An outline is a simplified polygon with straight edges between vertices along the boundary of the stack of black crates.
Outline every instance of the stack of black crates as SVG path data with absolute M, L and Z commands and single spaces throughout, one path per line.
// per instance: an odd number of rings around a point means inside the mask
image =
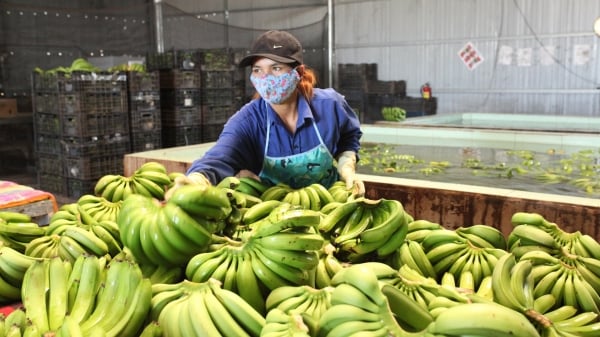
M 373 63 L 362 63 L 360 64 L 339 64 L 338 67 L 336 87 L 339 92 L 344 95 L 348 103 L 359 116 L 361 123 L 365 121 L 367 103 L 366 82 L 377 80 L 377 64 Z
M 130 126 L 131 152 L 142 152 L 162 148 L 162 139 L 161 132 L 162 128 L 161 117 L 160 90 L 159 71 L 149 71 L 147 72 L 128 72 L 128 95 Z
M 75 72 L 70 74 L 62 73 L 33 73 L 33 88 L 34 132 L 39 186 L 43 190 L 75 198 L 92 192 L 97 180 L 104 175 L 123 172 L 123 156 L 130 151 L 127 77 L 125 73 L 95 73 Z
M 171 51 L 164 54 L 163 62 L 156 64 L 148 63 L 151 70 L 155 65 L 160 71 L 160 93 L 162 116 L 162 139 L 163 147 L 169 147 L 182 146 L 200 143 L 202 139 L 200 90 L 201 86 L 199 64 L 199 51 Z
M 386 81 L 378 80 L 378 69 L 376 63 L 362 63 L 358 64 L 339 64 L 337 78 L 336 87 L 340 93 L 344 95 L 349 104 L 359 115 L 361 122 L 366 123 L 371 123 L 377 121 L 384 120 L 381 112 L 384 107 L 398 107 L 403 109 L 407 112 L 407 117 L 414 117 L 435 114 L 437 106 L 435 97 L 428 99 L 424 99 L 420 97 L 408 97 L 406 93 L 406 81 L 402 80 L 390 81 Z
M 162 145 L 164 148 L 216 141 L 227 119 L 240 108 L 244 101 L 245 87 L 244 69 L 237 68 L 236 52 L 226 49 L 200 49 L 196 50 L 173 50 L 162 53 L 147 55 L 147 69 L 159 71 L 160 95 L 162 130 Z
M 245 70 L 237 66 L 236 53 L 225 50 L 206 50 L 202 52 L 201 69 L 201 74 L 202 86 L 201 90 L 202 110 L 202 142 L 211 142 L 216 140 L 221 132 L 226 121 L 230 117 L 239 109 L 244 102 L 245 86 Z

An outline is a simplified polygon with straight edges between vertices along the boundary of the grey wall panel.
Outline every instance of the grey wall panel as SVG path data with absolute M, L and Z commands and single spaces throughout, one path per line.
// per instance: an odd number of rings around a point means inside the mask
M 419 96 L 419 88 L 425 82 L 430 82 L 438 99 L 438 113 L 449 113 L 466 111 L 524 113 L 539 113 L 565 115 L 600 116 L 600 61 L 599 38 L 592 33 L 592 25 L 600 10 L 600 1 L 532 0 L 394 0 L 354 1 L 335 1 L 335 63 L 377 63 L 379 80 L 406 80 L 408 95 Z M 470 42 L 483 58 L 483 62 L 470 71 L 457 53 Z

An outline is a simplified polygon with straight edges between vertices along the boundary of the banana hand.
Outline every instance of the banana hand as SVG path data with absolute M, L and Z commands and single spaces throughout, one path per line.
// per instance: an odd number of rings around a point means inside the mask
M 363 196 L 365 192 L 365 187 L 363 182 L 356 177 L 356 156 L 355 152 L 351 151 L 344 151 L 338 158 L 338 162 L 337 169 L 340 176 L 345 183 L 348 190 L 352 189 L 354 195 L 359 196 Z
M 175 190 L 181 186 L 190 185 L 208 186 L 212 185 L 211 183 L 205 175 L 199 172 L 193 172 L 188 175 L 184 175 L 178 176 L 174 179 L 173 185 L 166 191 L 165 196 L 165 200 L 169 200 Z

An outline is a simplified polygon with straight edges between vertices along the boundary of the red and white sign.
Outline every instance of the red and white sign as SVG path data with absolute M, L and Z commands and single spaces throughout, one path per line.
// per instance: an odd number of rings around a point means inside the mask
M 482 63 L 484 59 L 483 57 L 471 42 L 468 42 L 459 52 L 458 54 L 467 68 L 471 70 L 475 69 L 478 65 Z

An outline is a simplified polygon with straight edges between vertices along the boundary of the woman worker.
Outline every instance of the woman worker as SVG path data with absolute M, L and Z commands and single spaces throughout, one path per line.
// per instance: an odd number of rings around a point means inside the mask
M 348 189 L 353 188 L 356 195 L 364 195 L 364 183 L 356 178 L 355 169 L 362 133 L 357 116 L 341 95 L 332 89 L 315 89 L 316 77 L 313 71 L 304 65 L 302 44 L 288 32 L 272 30 L 260 35 L 252 44 L 250 53 L 240 61 L 239 67 L 251 66 L 250 80 L 257 92 L 254 99 L 244 106 L 229 119 L 215 144 L 201 158 L 194 161 L 186 174 L 190 183 L 216 183 L 228 176 L 251 176 L 269 185 L 284 183 L 294 188 L 301 188 L 317 182 L 328 188 L 337 180 L 344 180 Z

